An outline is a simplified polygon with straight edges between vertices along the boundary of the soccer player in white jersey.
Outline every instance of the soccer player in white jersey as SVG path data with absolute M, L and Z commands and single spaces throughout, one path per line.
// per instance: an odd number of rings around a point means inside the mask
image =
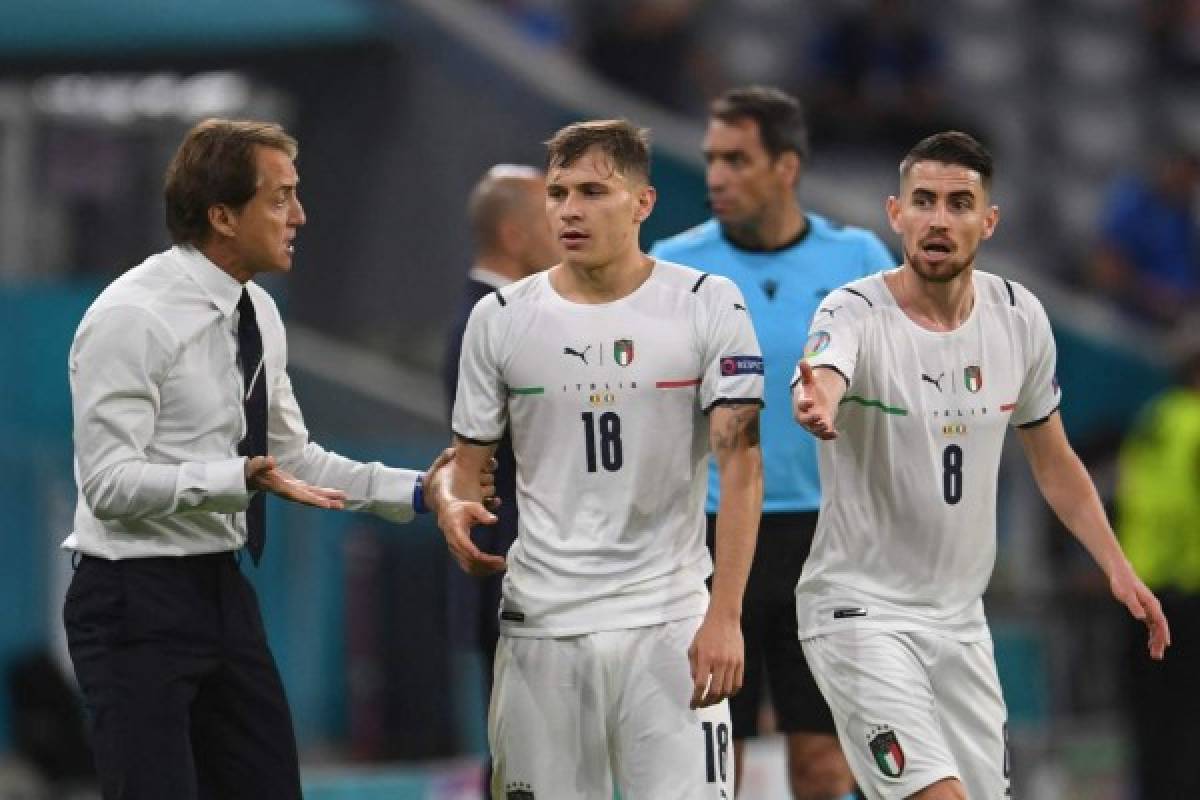
M 799 635 L 812 670 L 833 711 L 840 740 L 860 786 L 869 798 L 937 800 L 999 800 L 1009 795 L 1005 710 L 981 599 L 994 565 L 997 470 L 1006 429 L 1015 426 L 1039 487 L 1055 513 L 1105 571 L 1112 594 L 1148 627 L 1150 657 L 1161 659 L 1171 637 L 1158 601 L 1135 573 L 1116 542 L 1091 479 L 1065 437 L 1060 415 L 1054 344 L 1046 314 L 1037 299 L 1021 285 L 973 268 L 977 247 L 995 231 L 999 211 L 989 198 L 992 157 L 975 139 L 961 132 L 944 132 L 920 141 L 900 164 L 900 193 L 886 202 L 890 223 L 903 242 L 904 263 L 899 268 L 847 284 L 825 301 L 836 313 L 816 317 L 792 387 L 796 421 L 823 441 L 819 456 L 823 500 L 814 546 L 796 589 Z
M 762 358 L 741 292 L 727 279 L 649 257 L 638 248 L 638 229 L 654 207 L 646 134 L 622 120 L 573 123 L 548 141 L 547 212 L 564 254 L 563 263 L 486 296 L 474 307 L 465 332 L 453 422 L 457 450 L 455 488 L 438 499 L 439 522 L 452 553 L 467 572 L 484 573 L 506 567 L 489 734 L 494 762 L 493 797 L 509 800 L 609 799 L 615 785 L 625 800 L 731 798 L 734 779 L 727 698 L 743 683 L 741 605 L 763 496 L 758 424 L 763 380 Z M 518 535 L 506 561 L 478 550 L 467 535 L 470 523 L 492 519 L 478 504 L 468 469 L 485 461 L 509 424 L 517 466 Z M 717 522 L 715 567 L 705 545 L 704 503 L 709 449 L 719 464 L 722 493 Z M 713 574 L 711 598 L 704 581 Z

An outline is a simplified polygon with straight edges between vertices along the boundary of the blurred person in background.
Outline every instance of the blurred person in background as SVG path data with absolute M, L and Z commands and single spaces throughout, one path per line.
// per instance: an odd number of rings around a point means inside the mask
M 468 216 L 476 252 L 447 342 L 443 366 L 443 383 L 448 404 L 447 413 L 452 412 L 456 394 L 462 339 L 471 310 L 482 297 L 557 263 L 560 254 L 546 215 L 544 174 L 539 170 L 528 166 L 502 164 L 492 167 L 474 187 L 468 203 Z M 501 575 L 470 576 L 450 561 L 447 578 L 448 628 L 451 640 L 459 648 L 481 655 L 485 709 L 490 701 L 501 592 Z M 496 524 L 476 527 L 470 535 L 483 552 L 506 556 L 518 531 L 515 489 L 516 470 L 510 434 L 506 431 L 496 449 L 495 491 L 500 503 Z
M 547 212 L 564 254 L 561 264 L 483 297 L 472 313 L 465 333 L 453 425 L 457 447 L 454 494 L 439 501 L 439 522 L 454 558 L 470 573 L 506 570 L 489 730 L 494 762 L 493 797 L 565 800 L 610 797 L 615 786 L 629 800 L 727 799 L 733 790 L 727 698 L 741 686 L 743 654 L 740 620 L 743 592 L 752 557 L 762 492 L 758 426 L 763 362 L 740 292 L 729 280 L 648 257 L 638 247 L 638 231 L 655 204 L 647 133 L 620 119 L 569 124 L 548 141 Z M 509 428 L 517 462 L 519 533 L 507 560 L 480 552 L 469 539 L 469 525 L 485 515 L 466 476 L 489 456 Z M 722 483 L 715 565 L 704 545 L 704 466 L 711 448 L 718 460 Z M 713 574 L 711 596 L 704 581 Z
M 995 232 L 1000 210 L 990 200 L 993 158 L 972 136 L 951 130 L 916 143 L 901 162 L 899 193 L 886 201 L 890 225 L 901 238 L 905 260 L 900 267 L 847 284 L 825 300 L 843 305 L 838 314 L 814 316 L 805 358 L 797 366 L 793 401 L 797 422 L 822 441 L 819 457 L 824 498 L 813 548 L 796 589 L 796 608 L 805 655 L 834 715 L 842 746 L 859 784 L 870 797 L 960 800 L 1010 796 L 1007 717 L 982 598 L 995 564 L 997 472 L 1008 427 L 1015 427 L 1039 488 L 1054 512 L 1105 573 L 1111 593 L 1146 629 L 1150 657 L 1162 660 L 1171 638 L 1158 600 L 1138 576 L 1115 538 L 1091 478 L 1066 438 L 1060 414 L 1054 338 L 1043 306 L 1024 286 L 974 268 L 978 247 Z
M 1196 193 L 1200 186 L 1200 153 L 1182 145 L 1167 145 L 1159 149 L 1146 173 L 1122 176 L 1112 185 L 1099 223 L 1098 242 L 1091 267 L 1094 285 L 1108 298 L 1137 319 L 1157 325 L 1169 325 L 1200 303 L 1200 235 L 1196 215 Z
M 799 101 L 776 88 L 748 87 L 728 91 L 712 102 L 704 147 L 708 196 L 715 217 L 695 228 L 653 245 L 651 255 L 731 278 L 743 294 L 764 354 L 766 397 L 786 398 L 794 364 L 803 356 L 804 326 L 819 310 L 832 317 L 840 310 L 837 304 L 821 305 L 826 294 L 836 287 L 894 265 L 894 259 L 874 233 L 836 223 L 800 207 L 795 191 L 808 158 L 807 130 Z M 747 587 L 742 619 L 746 650 L 745 686 L 730 701 L 739 784 L 746 739 L 758 735 L 758 719 L 767 678 L 778 729 L 787 734 L 787 765 L 792 795 L 802 800 L 830 800 L 851 794 L 855 782 L 839 746 L 832 716 L 811 675 L 796 633 L 795 586 L 812 544 L 821 499 L 814 440 L 794 424 L 788 402 L 767 403 L 763 411 L 764 501 L 755 556 Z M 715 464 L 710 464 L 707 507 L 711 545 L 721 490 Z
M 88 712 L 92 746 L 105 800 L 300 798 L 300 776 L 291 716 L 252 588 L 239 567 L 243 548 L 257 565 L 266 542 L 265 495 L 323 508 L 369 511 L 399 523 L 423 509 L 424 480 L 434 490 L 452 453 L 443 452 L 425 474 L 346 459 L 311 442 L 289 380 L 284 326 L 272 297 L 252 280 L 258 275 L 291 271 L 297 230 L 307 222 L 298 195 L 295 140 L 274 123 L 209 119 L 189 130 L 166 171 L 166 222 L 175 246 L 129 270 L 106 288 L 83 316 L 68 355 L 78 496 L 73 530 L 62 545 L 78 559 L 63 610 L 69 652 Z
M 1171 659 L 1151 663 L 1138 656 L 1142 638 L 1130 631 L 1128 703 L 1134 742 L 1134 774 L 1139 798 L 1200 798 L 1200 780 L 1191 743 L 1196 719 L 1200 717 L 1200 695 L 1194 687 L 1200 671 L 1200 316 L 1183 319 L 1177 331 L 1178 375 L 1176 385 L 1152 400 L 1141 413 L 1120 450 L 1117 496 L 1117 530 L 1132 564 L 1159 597 L 1174 629 Z
M 684 110 L 693 84 L 693 72 L 698 69 L 703 56 L 696 42 L 695 16 L 702 4 L 700 0 L 582 0 L 579 6 L 580 56 L 598 74 L 637 95 L 674 110 Z
M 920 5 L 904 0 L 872 0 L 851 5 L 833 14 L 825 27 L 817 34 L 809 69 L 815 74 L 807 90 L 811 109 L 814 138 L 818 145 L 871 144 L 900 147 L 937 130 L 961 125 L 950 120 L 939 77 L 943 64 L 943 48 Z
M 1141 13 L 1149 43 L 1148 51 L 1158 70 L 1157 79 L 1166 81 L 1177 80 L 1183 82 L 1196 79 L 1200 74 L 1200 3 L 1196 0 L 1141 0 Z

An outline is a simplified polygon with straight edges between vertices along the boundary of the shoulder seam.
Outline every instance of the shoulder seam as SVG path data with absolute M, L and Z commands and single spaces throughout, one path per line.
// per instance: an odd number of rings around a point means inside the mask
M 496 297 L 501 307 L 507 306 L 507 302 L 504 297 L 501 293 L 499 289 L 494 289 L 493 293 Z
M 869 307 L 873 308 L 874 304 L 865 294 L 855 289 L 844 286 L 841 289 L 862 299 Z
M 693 293 L 697 293 L 703 283 L 709 277 L 710 273 L 704 272 L 695 283 L 690 291 Z

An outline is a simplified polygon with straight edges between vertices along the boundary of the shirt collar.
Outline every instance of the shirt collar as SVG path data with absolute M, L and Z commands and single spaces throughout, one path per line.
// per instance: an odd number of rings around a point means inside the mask
M 242 284 L 216 265 L 202 253 L 190 245 L 177 245 L 170 250 L 176 260 L 209 297 L 218 310 L 226 317 L 231 316 L 236 307 L 244 288 Z
M 480 265 L 475 265 L 468 273 L 468 277 L 471 279 L 487 285 L 494 289 L 502 288 L 514 282 L 509 278 Z

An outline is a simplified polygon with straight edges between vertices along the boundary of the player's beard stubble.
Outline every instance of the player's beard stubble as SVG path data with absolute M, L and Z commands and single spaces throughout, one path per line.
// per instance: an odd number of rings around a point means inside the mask
M 951 282 L 957 278 L 973 264 L 976 251 L 972 251 L 963 258 L 959 259 L 949 259 L 935 266 L 928 263 L 923 258 L 919 250 L 907 250 L 905 254 L 907 263 L 911 265 L 917 276 L 925 282 L 942 284 Z

